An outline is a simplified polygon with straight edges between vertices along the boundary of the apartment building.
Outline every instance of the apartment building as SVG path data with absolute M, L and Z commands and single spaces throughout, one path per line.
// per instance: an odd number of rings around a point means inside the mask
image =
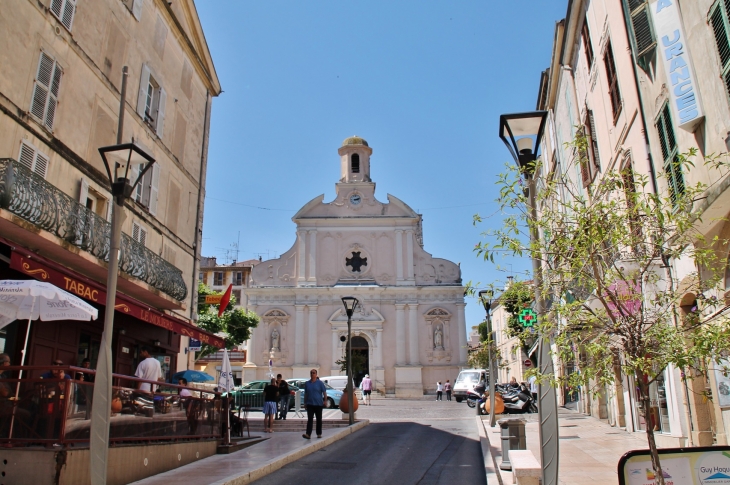
M 673 199 L 691 184 L 702 183 L 708 187 L 705 196 L 697 202 L 702 218 L 696 228 L 710 240 L 717 235 L 716 251 L 727 262 L 729 227 L 726 221 L 730 198 L 726 167 L 703 164 L 702 157 L 720 154 L 722 160 L 730 145 L 730 25 L 726 2 L 709 0 L 690 1 L 672 0 L 570 0 L 565 19 L 557 23 L 550 66 L 542 75 L 536 108 L 549 111 L 543 143 L 540 178 L 549 178 L 558 173 L 573 180 L 583 196 L 591 197 L 591 185 L 599 183 L 604 172 L 630 167 L 651 182 L 648 189 Z M 684 381 L 679 369 L 668 367 L 650 387 L 651 417 L 640 412 L 634 376 L 623 376 L 616 385 L 602 389 L 596 398 L 582 390 L 583 410 L 636 433 L 652 425 L 660 446 L 725 444 L 730 415 L 730 401 L 724 400 L 719 385 L 728 379 L 712 368 L 707 377 Z M 679 286 L 696 270 L 692 261 L 670 260 L 668 272 Z M 569 145 L 579 133 L 586 136 L 589 163 L 579 164 L 577 150 Z M 559 375 L 580 370 L 578 362 L 555 362 Z M 675 164 L 680 155 L 697 150 L 693 166 Z M 728 277 L 713 296 L 727 297 Z M 692 307 L 698 295 L 687 294 L 681 306 Z M 707 392 L 719 398 L 711 402 L 704 398 Z
M 232 294 L 236 299 L 236 306 L 247 308 L 248 306 L 245 289 L 250 287 L 250 277 L 253 267 L 260 263 L 260 259 L 249 260 L 228 264 L 218 265 L 216 257 L 202 257 L 200 267 L 198 274 L 198 281 L 203 283 L 215 291 L 225 291 L 229 285 L 232 285 Z
M 211 105 L 221 89 L 193 0 L 17 0 L 5 3 L 0 20 L 0 60 L 0 237 L 0 279 L 40 279 L 54 284 L 91 302 L 101 310 L 95 322 L 34 322 L 31 327 L 26 365 L 48 365 L 56 359 L 76 366 L 86 357 L 95 365 L 103 325 L 111 204 L 108 178 L 98 148 L 116 144 L 123 66 L 129 69 L 124 113 L 123 144 L 134 140 L 157 160 L 126 204 L 113 342 L 114 372 L 133 374 L 141 346 L 152 346 L 167 376 L 188 363 L 178 356 L 190 335 L 218 345 L 222 340 L 197 328 L 193 320 L 201 233 Z M 18 363 L 28 323 L 17 321 L 0 330 L 0 348 Z

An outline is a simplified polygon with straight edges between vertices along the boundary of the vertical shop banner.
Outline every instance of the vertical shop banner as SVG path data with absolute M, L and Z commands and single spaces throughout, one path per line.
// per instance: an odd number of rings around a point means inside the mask
M 720 407 L 730 407 L 730 360 L 724 358 L 719 364 L 713 363 L 716 385 L 716 393 L 714 394 Z
M 666 485 L 730 485 L 730 446 L 715 446 L 713 447 L 681 448 L 659 449 L 660 460 Z M 619 479 L 619 485 L 656 485 L 655 474 L 652 468 L 650 455 L 648 450 L 635 450 L 627 453 L 620 459 L 618 467 Z
M 651 0 L 650 5 L 657 41 L 657 53 L 661 60 L 667 78 L 669 102 L 675 122 L 682 129 L 692 132 L 697 125 L 704 117 L 697 81 L 683 26 L 679 9 L 678 0 Z

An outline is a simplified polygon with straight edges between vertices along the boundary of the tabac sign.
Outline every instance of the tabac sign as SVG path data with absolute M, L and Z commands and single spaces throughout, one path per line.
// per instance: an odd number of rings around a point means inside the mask
M 704 117 L 697 81 L 689 52 L 678 6 L 678 0 L 652 0 L 650 5 L 657 37 L 657 47 L 658 55 L 661 59 L 667 79 L 669 94 L 669 101 L 676 126 L 691 132 Z

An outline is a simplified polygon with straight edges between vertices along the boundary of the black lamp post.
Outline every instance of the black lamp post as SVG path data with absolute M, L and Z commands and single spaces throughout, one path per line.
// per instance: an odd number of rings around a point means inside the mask
M 351 341 L 351 318 L 359 302 L 356 298 L 348 296 L 348 297 L 341 297 L 346 313 L 348 319 L 347 323 L 348 327 L 347 344 L 346 350 L 347 374 L 347 393 L 349 417 L 349 425 L 354 425 L 354 392 L 352 366 Z
M 499 136 L 508 148 L 528 183 L 530 216 L 529 221 L 531 243 L 536 244 L 540 239 L 537 225 L 536 182 L 536 161 L 547 118 L 548 111 L 531 112 L 500 115 Z M 555 388 L 551 385 L 539 385 L 538 393 L 538 405 L 542 471 L 542 485 L 557 485 L 559 452 L 557 402 Z M 553 362 L 550 353 L 550 344 L 549 335 L 539 335 L 538 354 L 538 365 L 541 375 L 554 375 Z M 535 310 L 540 318 L 544 317 L 544 302 L 542 296 L 542 272 L 540 256 L 533 254 L 532 261 L 535 292 Z
M 123 70 L 119 125 L 116 145 L 99 148 L 99 152 L 103 160 L 109 180 L 112 198 L 111 226 L 104 326 L 99 350 L 93 394 L 90 445 L 90 472 L 92 485 L 106 485 L 109 436 L 109 422 L 112 393 L 112 354 L 111 349 L 121 238 L 121 227 L 124 220 L 124 202 L 133 192 L 144 175 L 155 162 L 154 158 L 135 143 L 121 143 L 123 126 L 127 73 L 126 65 Z M 135 165 L 140 166 L 139 174 L 135 180 L 128 179 Z
M 493 348 L 495 341 L 491 318 L 491 309 L 494 293 L 491 289 L 479 291 L 479 298 L 485 309 L 486 313 L 486 319 L 489 338 L 488 344 L 489 374 L 490 423 L 490 427 L 496 426 L 495 401 L 495 396 L 496 370 L 494 350 Z M 477 415 L 480 414 L 479 406 L 477 406 Z

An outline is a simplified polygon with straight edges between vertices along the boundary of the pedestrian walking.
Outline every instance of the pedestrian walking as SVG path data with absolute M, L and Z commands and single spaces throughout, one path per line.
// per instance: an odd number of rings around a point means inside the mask
M 452 400 L 451 398 L 452 388 L 451 384 L 449 380 L 447 380 L 444 385 L 444 390 L 446 394 L 446 397 L 447 401 L 451 401 Z
M 278 374 L 277 376 L 279 395 L 279 414 L 277 417 L 277 419 L 285 420 L 289 409 L 290 399 L 290 390 L 287 381 L 282 378 L 281 374 Z
M 364 405 L 371 405 L 370 401 L 371 397 L 372 386 L 372 382 L 368 374 L 366 374 L 361 383 L 361 385 L 363 396 L 363 401 Z
M 272 433 L 273 431 L 273 423 L 274 417 L 277 413 L 277 407 L 278 389 L 275 378 L 271 378 L 269 383 L 264 389 L 264 403 L 263 412 L 265 416 L 264 421 L 265 432 Z
M 528 380 L 531 394 L 535 403 L 537 403 L 538 397 L 538 386 L 536 380 L 536 376 L 532 375 Z
M 437 383 L 437 395 L 436 400 L 441 401 L 442 399 L 443 389 L 443 385 L 439 380 Z
M 305 402 L 307 414 L 307 424 L 306 433 L 302 435 L 303 438 L 310 439 L 313 426 L 313 420 L 316 416 L 316 430 L 317 438 L 322 438 L 322 411 L 326 397 L 326 386 L 318 378 L 316 369 L 310 370 L 310 380 L 306 381 L 304 385 L 305 397 Z

